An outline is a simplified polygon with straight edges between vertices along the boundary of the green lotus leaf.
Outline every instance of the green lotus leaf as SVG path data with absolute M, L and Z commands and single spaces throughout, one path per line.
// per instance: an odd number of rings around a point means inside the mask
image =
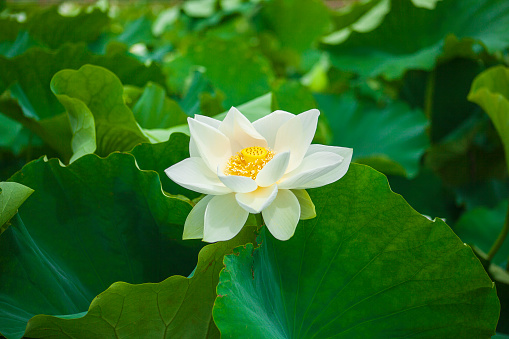
M 372 77 L 381 75 L 389 79 L 399 78 L 409 69 L 429 70 L 433 69 L 438 59 L 444 52 L 444 39 L 452 34 L 460 41 L 464 38 L 473 39 L 478 42 L 479 46 L 471 45 L 477 47 L 485 47 L 489 53 L 503 50 L 509 46 L 509 3 L 504 0 L 449 0 L 436 2 L 435 10 L 416 6 L 409 0 L 391 0 L 391 10 L 380 25 L 375 29 L 366 33 L 353 32 L 345 42 L 330 48 L 332 63 L 341 70 L 357 72 L 364 77 Z M 447 58 L 452 58 L 451 50 L 445 50 Z M 458 55 L 465 55 L 462 45 Z
M 502 66 L 497 66 L 489 69 L 477 76 L 472 84 L 471 90 L 468 96 L 468 100 L 476 103 L 482 107 L 484 111 L 488 114 L 499 134 L 504 146 L 507 167 L 509 170 L 509 68 Z
M 0 94 L 9 88 L 12 95 L 17 98 L 26 116 L 38 120 L 53 117 L 64 112 L 65 110 L 51 91 L 49 85 L 54 74 L 63 69 L 77 69 L 86 64 L 93 64 L 107 68 L 118 76 L 123 84 L 128 84 L 143 87 L 149 80 L 164 85 L 164 78 L 159 67 L 154 64 L 147 67 L 135 59 L 117 51 L 104 55 L 92 55 L 84 44 L 67 44 L 55 51 L 49 51 L 39 48 L 31 48 L 23 54 L 11 59 L 0 56 Z
M 340 96 L 334 95 L 315 95 L 319 107 L 329 122 L 333 133 L 333 145 L 354 148 L 354 161 L 370 165 L 387 174 L 404 175 L 408 177 L 414 177 L 419 170 L 420 158 L 429 145 L 429 139 L 425 132 L 429 122 L 420 109 L 411 109 L 405 102 L 397 101 L 390 103 L 384 107 L 380 108 L 371 102 L 358 100 L 352 93 L 348 92 Z
M 13 182 L 0 182 L 0 235 L 4 232 L 8 225 L 9 220 L 17 213 L 18 209 L 29 196 L 33 193 L 32 189 L 21 184 Z
M 34 15 L 27 20 L 26 28 L 31 36 L 53 49 L 57 48 L 65 43 L 91 42 L 97 39 L 110 22 L 108 14 L 97 9 L 90 12 L 83 11 L 75 16 L 63 16 L 59 14 L 58 6 L 53 6 L 48 8 L 36 11 Z
M 157 84 L 153 83 L 148 83 L 145 87 L 140 97 L 132 109 L 135 118 L 141 127 L 147 129 L 160 129 L 169 128 L 176 125 L 187 123 L 187 116 L 177 102 L 167 97 L 164 88 Z
M 26 336 L 33 338 L 45 338 L 65 333 L 72 338 L 104 338 L 108 337 L 127 338 L 137 337 L 164 338 L 172 337 L 179 338 L 219 338 L 220 334 L 212 319 L 212 307 L 216 296 L 215 291 L 221 269 L 225 266 L 221 264 L 224 255 L 232 253 L 233 248 L 255 240 L 254 227 L 245 227 L 241 233 L 231 240 L 206 246 L 199 253 L 197 266 L 191 278 L 173 276 L 159 283 L 149 283 L 134 285 L 122 282 L 116 282 L 93 300 L 87 313 L 76 318 L 37 315 L 28 322 Z
M 281 338 L 489 338 L 495 333 L 500 307 L 494 285 L 469 247 L 459 240 L 449 227 L 439 219 L 429 220 L 411 208 L 400 195 L 391 192 L 385 176 L 365 166 L 352 164 L 345 177 L 333 184 L 320 188 L 309 190 L 318 214 L 316 218 L 300 222 L 293 237 L 287 241 L 278 241 L 267 232 L 263 232 L 258 240 L 259 247 L 254 249 L 251 244 L 236 249 L 233 255 L 225 256 L 225 269 L 221 272 L 213 314 L 215 322 L 224 337 Z
M 84 155 L 96 152 L 100 155 L 105 156 L 114 151 L 130 151 L 136 144 L 148 141 L 140 129 L 131 111 L 124 102 L 122 84 L 115 74 L 102 67 L 90 65 L 84 65 L 78 70 L 63 70 L 56 73 L 51 82 L 51 88 L 68 113 L 73 134 L 72 144 L 73 154 L 71 162 Z
M 290 48 L 300 52 L 310 48 L 317 38 L 326 33 L 331 22 L 327 7 L 322 1 L 314 0 L 276 0 L 268 3 L 263 9 L 261 14 L 268 28 L 274 32 L 283 47 Z
M 181 241 L 184 220 L 192 207 L 189 200 L 180 197 L 167 195 L 162 192 L 159 177 L 154 171 L 140 171 L 132 154 L 115 153 L 106 158 L 100 158 L 96 155 L 86 155 L 64 168 L 58 159 L 39 159 L 30 163 L 12 177 L 11 181 L 33 188 L 35 192 L 27 199 L 0 238 L 2 253 L 0 273 L 0 333 L 9 338 L 20 338 L 25 331 L 29 319 L 38 314 L 55 315 L 73 318 L 83 316 L 96 296 L 118 280 L 131 284 L 158 283 L 173 275 L 187 276 L 195 268 L 198 251 L 202 246 L 198 241 Z M 115 309 L 120 303 L 121 296 L 111 295 L 117 302 L 101 307 L 103 315 L 108 321 L 122 313 L 121 309 Z M 35 322 L 26 329 L 36 331 L 58 325 L 58 319 L 46 318 Z M 143 296 L 153 285 L 135 288 L 136 292 L 128 293 L 141 305 L 144 301 Z M 161 321 L 159 312 L 149 315 L 152 320 L 144 324 L 130 324 L 136 328 L 153 324 L 153 319 Z M 131 287 L 118 283 L 115 288 L 131 291 Z M 183 295 L 176 294 L 174 299 L 178 306 Z M 103 333 L 106 338 L 111 331 Z M 97 332 L 105 328 L 98 326 Z
M 243 103 L 254 99 L 270 91 L 270 82 L 274 76 L 268 60 L 264 56 L 254 49 L 244 40 L 240 38 L 232 40 L 225 40 L 213 37 L 210 37 L 193 44 L 190 48 L 186 57 L 192 60 L 193 64 L 202 66 L 206 68 L 205 77 L 219 90 L 225 94 L 224 108 L 239 105 Z M 219 60 L 228 60 L 228 67 L 224 68 L 224 64 L 216 62 Z

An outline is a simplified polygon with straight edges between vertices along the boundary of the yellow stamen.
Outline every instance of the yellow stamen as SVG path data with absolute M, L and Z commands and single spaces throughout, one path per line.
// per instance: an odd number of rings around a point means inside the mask
M 242 149 L 241 151 L 231 157 L 228 162 L 224 171 L 225 175 L 233 175 L 250 177 L 255 180 L 260 170 L 275 156 L 274 152 L 262 147 L 255 146 Z

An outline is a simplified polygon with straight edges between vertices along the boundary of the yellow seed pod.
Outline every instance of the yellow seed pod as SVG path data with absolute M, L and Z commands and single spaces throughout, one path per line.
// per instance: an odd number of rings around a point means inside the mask
M 242 155 L 247 162 L 253 162 L 259 159 L 263 159 L 267 156 L 268 152 L 266 148 L 262 147 L 254 146 L 255 147 L 250 147 L 242 149 L 241 152 Z

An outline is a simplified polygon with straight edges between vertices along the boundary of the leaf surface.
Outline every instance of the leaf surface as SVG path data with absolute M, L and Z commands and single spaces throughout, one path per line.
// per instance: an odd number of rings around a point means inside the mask
M 191 209 L 190 201 L 181 197 L 169 196 L 162 192 L 159 177 L 154 171 L 141 171 L 137 166 L 134 158 L 131 154 L 115 153 L 106 158 L 100 158 L 95 155 L 86 155 L 65 168 L 55 158 L 45 162 L 43 158 L 29 163 L 10 180 L 35 189 L 34 193 L 20 208 L 11 225 L 0 237 L 0 247 L 3 253 L 0 269 L 0 332 L 8 338 L 19 338 L 23 335 L 28 320 L 38 314 L 72 316 L 87 311 L 92 300 L 116 281 L 123 281 L 131 284 L 158 283 L 173 275 L 188 275 L 196 265 L 196 257 L 201 246 L 198 241 L 181 241 L 184 220 Z M 121 296 L 111 293 L 115 303 L 104 305 L 101 312 L 108 321 L 124 312 L 114 307 L 121 305 Z M 43 322 L 37 321 L 31 330 L 46 328 L 58 320 L 49 317 Z M 152 289 L 148 286 L 129 296 L 143 303 L 143 293 Z M 100 332 L 106 327 L 97 325 L 97 333 L 107 337 L 110 332 Z M 160 322 L 159 312 L 147 316 Z M 133 309 L 131 318 L 140 315 Z M 119 284 L 122 291 L 126 285 Z
M 390 103 L 384 107 L 379 108 L 374 103 L 357 100 L 352 93 L 345 93 L 340 96 L 330 95 L 317 95 L 316 98 L 320 109 L 328 119 L 333 133 L 333 145 L 345 147 L 350 147 L 354 149 L 354 160 L 371 166 L 387 174 L 394 174 L 412 177 L 416 175 L 418 171 L 421 157 L 429 145 L 429 139 L 425 132 L 429 122 L 420 109 L 412 109 L 403 102 L 397 101 Z
M 456 338 L 461 337 L 490 338 L 495 332 L 500 307 L 494 286 L 470 248 L 462 243 L 447 225 L 440 220 L 430 221 L 412 209 L 401 196 L 391 192 L 384 176 L 368 167 L 352 164 L 346 176 L 334 184 L 309 191 L 317 210 L 317 218 L 300 222 L 294 235 L 289 241 L 278 241 L 265 231 L 259 239 L 260 246 L 255 249 L 250 245 L 236 249 L 233 255 L 225 257 L 225 269 L 221 272 L 213 314 L 216 323 L 223 337 L 324 338 L 407 338 Z
M 91 65 L 84 65 L 78 70 L 63 70 L 56 73 L 51 82 L 51 88 L 68 113 L 73 133 L 72 147 L 74 152 L 71 162 L 81 156 L 95 152 L 100 155 L 105 156 L 114 151 L 130 151 L 136 144 L 149 141 L 143 134 L 135 120 L 133 114 L 124 102 L 123 95 L 123 86 L 119 79 L 111 72 L 104 68 Z
M 443 51 L 444 41 L 451 33 L 458 39 L 469 38 L 478 41 L 477 45 L 471 43 L 469 47 L 485 47 L 489 53 L 502 50 L 509 46 L 509 32 L 506 28 L 509 24 L 509 3 L 504 0 L 449 0 L 437 2 L 434 10 L 416 6 L 409 0 L 391 0 L 391 10 L 380 25 L 375 29 L 366 33 L 353 32 L 345 42 L 331 48 L 331 60 L 335 66 L 343 70 L 356 72 L 365 77 L 372 77 L 381 75 L 389 79 L 400 78 L 408 69 L 432 70 Z M 445 50 L 448 58 L 452 57 L 450 50 Z M 459 51 L 460 55 L 464 55 L 466 51 Z

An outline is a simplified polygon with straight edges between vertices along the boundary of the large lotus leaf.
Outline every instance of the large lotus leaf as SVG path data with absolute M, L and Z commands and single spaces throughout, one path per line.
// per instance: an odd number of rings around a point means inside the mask
M 154 64 L 147 67 L 135 59 L 117 51 L 104 55 L 93 55 L 89 52 L 84 44 L 66 44 L 56 51 L 49 51 L 38 48 L 32 48 L 23 54 L 11 59 L 0 56 L 0 94 L 10 87 L 12 95 L 18 99 L 25 115 L 37 120 L 51 117 L 63 113 L 65 110 L 51 91 L 49 85 L 54 74 L 63 69 L 77 69 L 86 64 L 93 64 L 107 68 L 118 76 L 123 83 L 143 87 L 149 80 L 164 85 L 164 78 L 159 67 Z
M 331 60 L 335 66 L 343 70 L 358 72 L 362 76 L 375 76 L 382 75 L 389 79 L 399 78 L 409 69 L 433 70 L 438 57 L 443 53 L 444 38 L 453 33 L 459 39 L 470 38 L 480 41 L 487 49 L 491 53 L 502 50 L 509 46 L 509 2 L 502 0 L 446 0 L 438 2 L 434 10 L 415 6 L 410 0 L 391 0 L 391 11 L 387 15 L 381 25 L 374 30 L 367 33 L 353 32 L 347 41 L 331 48 Z
M 167 97 L 164 88 L 154 83 L 148 83 L 144 89 L 143 92 L 132 109 L 135 118 L 142 128 L 151 129 L 162 129 L 171 127 L 177 125 L 187 123 L 187 116 L 180 107 L 177 102 Z
M 397 101 L 389 104 L 382 108 L 378 108 L 373 102 L 361 102 L 350 93 L 345 93 L 340 96 L 334 95 L 317 95 L 316 98 L 320 109 L 329 121 L 333 135 L 333 145 L 354 148 L 354 161 L 367 164 L 387 174 L 405 175 L 409 177 L 415 176 L 418 172 L 421 156 L 430 144 L 426 131 L 429 122 L 419 109 L 412 109 L 404 103 Z
M 4 230 L 5 230 L 10 219 L 16 214 L 18 209 L 25 200 L 33 193 L 32 189 L 21 184 L 13 182 L 0 182 L 0 236 Z
M 154 171 L 140 171 L 134 158 L 131 154 L 115 153 L 106 158 L 100 158 L 95 155 L 86 155 L 65 168 L 57 159 L 39 159 L 28 164 L 10 179 L 36 190 L 20 208 L 11 225 L 0 237 L 1 258 L 0 277 L 0 333 L 9 338 L 19 338 L 25 330 L 27 321 L 36 314 L 77 316 L 87 310 L 94 297 L 105 290 L 114 282 L 121 281 L 135 284 L 142 283 L 157 283 L 172 275 L 187 275 L 195 268 L 197 251 L 201 246 L 198 242 L 181 240 L 184 220 L 191 209 L 190 201 L 162 193 L 159 177 Z M 104 308 L 104 316 L 119 314 Z
M 506 162 L 509 170 L 509 68 L 502 66 L 496 66 L 485 71 L 475 78 L 468 96 L 468 100 L 476 103 L 481 106 L 491 119 L 501 138 L 505 151 Z
M 500 307 L 494 286 L 470 248 L 462 243 L 446 224 L 439 219 L 432 221 L 413 210 L 400 195 L 392 193 L 384 176 L 365 166 L 353 164 L 344 178 L 333 184 L 308 191 L 317 209 L 317 218 L 300 222 L 293 237 L 287 241 L 278 241 L 267 232 L 261 235 L 256 249 L 250 244 L 225 257 L 225 269 L 221 272 L 213 314 L 215 322 L 224 337 L 285 338 L 488 338 L 495 333 Z
M 233 248 L 255 240 L 254 227 L 247 227 L 237 236 L 231 240 L 206 246 L 199 253 L 197 266 L 191 278 L 180 276 L 173 276 L 160 283 L 133 285 L 122 282 L 116 282 L 93 300 L 87 313 L 71 320 L 65 318 L 42 315 L 36 316 L 29 321 L 25 336 L 33 338 L 45 338 L 66 333 L 68 337 L 74 338 L 99 339 L 108 337 L 129 338 L 219 338 L 220 334 L 212 319 L 212 308 L 216 295 L 215 291 L 222 265 L 223 255 L 232 253 Z
M 36 11 L 34 15 L 27 20 L 26 28 L 31 36 L 53 49 L 57 48 L 63 44 L 68 42 L 72 43 L 81 42 L 91 42 L 98 38 L 99 36 L 109 23 L 109 19 L 108 14 L 97 9 L 90 12 L 82 12 L 74 16 L 63 16 L 59 14 L 57 5 L 43 10 Z
M 330 24 L 330 17 L 326 6 L 322 1 L 316 0 L 277 0 L 269 2 L 263 9 L 262 14 L 269 29 L 273 30 L 282 46 L 300 51 L 310 48 L 312 44 L 318 37 L 327 32 Z
M 213 37 L 209 37 L 192 45 L 186 57 L 190 58 L 194 64 L 206 67 L 205 75 L 211 82 L 214 86 L 225 94 L 225 107 L 235 106 L 258 97 L 270 91 L 270 82 L 273 77 L 272 71 L 268 60 L 243 39 L 225 40 Z M 223 60 L 227 61 L 227 68 L 223 64 L 216 61 Z
M 125 103 L 123 97 L 123 88 L 122 84 L 115 74 L 102 67 L 90 65 L 84 65 L 78 70 L 63 70 L 56 73 L 51 82 L 51 89 L 68 112 L 73 133 L 72 147 L 74 152 L 71 162 L 83 155 L 95 152 L 100 155 L 107 155 L 114 151 L 130 151 L 137 143 L 149 141 L 143 134 L 136 122 L 132 113 Z
M 495 242 L 503 227 L 508 207 L 508 202 L 506 200 L 501 202 L 495 208 L 479 207 L 475 208 L 463 214 L 455 226 L 454 231 L 464 242 L 475 245 L 487 254 L 491 247 Z M 493 259 L 493 263 L 501 265 L 507 262 L 509 254 L 509 240 L 505 240 L 502 246 Z

